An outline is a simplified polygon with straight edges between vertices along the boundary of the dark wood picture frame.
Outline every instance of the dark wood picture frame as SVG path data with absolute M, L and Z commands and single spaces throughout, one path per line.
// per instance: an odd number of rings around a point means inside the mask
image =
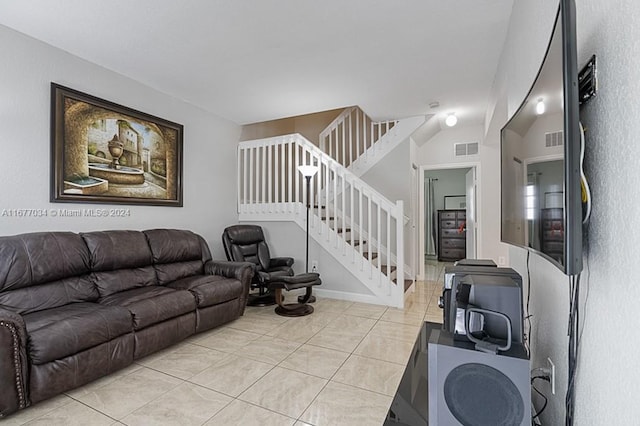
M 51 82 L 51 178 L 50 201 L 57 202 L 95 203 L 164 206 L 183 207 L 182 175 L 183 161 L 183 125 L 157 117 L 56 84 Z

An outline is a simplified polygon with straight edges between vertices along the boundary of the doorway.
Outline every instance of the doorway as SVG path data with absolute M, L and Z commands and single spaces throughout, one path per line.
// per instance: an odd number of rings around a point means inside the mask
M 448 255 L 463 258 L 478 258 L 478 237 L 479 163 L 462 163 L 428 166 L 421 166 L 418 180 L 419 188 L 419 240 L 417 250 L 420 260 L 420 279 L 427 279 L 426 274 L 429 265 L 442 260 L 446 261 Z M 441 234 L 447 234 L 455 239 L 443 240 Z M 453 219 L 446 219 L 446 225 L 443 218 L 453 215 L 457 217 Z M 452 229 L 442 231 L 441 226 L 447 226 Z

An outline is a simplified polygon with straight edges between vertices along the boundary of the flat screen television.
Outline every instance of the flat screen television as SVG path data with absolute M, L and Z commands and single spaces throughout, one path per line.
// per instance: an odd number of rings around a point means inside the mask
M 541 255 L 569 275 L 578 274 L 582 269 L 582 212 L 580 174 L 580 137 L 575 5 L 574 0 L 561 0 L 553 31 L 543 60 L 536 77 L 526 97 L 518 109 L 501 131 L 501 241 L 525 248 Z

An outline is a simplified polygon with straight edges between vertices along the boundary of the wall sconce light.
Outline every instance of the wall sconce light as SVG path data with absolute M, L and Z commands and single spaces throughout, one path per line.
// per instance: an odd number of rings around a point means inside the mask
M 445 124 L 450 127 L 451 127 L 455 126 L 458 120 L 455 114 L 456 113 L 451 113 L 446 117 L 445 122 Z
M 536 113 L 537 115 L 541 115 L 545 113 L 546 107 L 544 102 L 542 98 L 538 98 L 538 100 L 536 106 Z

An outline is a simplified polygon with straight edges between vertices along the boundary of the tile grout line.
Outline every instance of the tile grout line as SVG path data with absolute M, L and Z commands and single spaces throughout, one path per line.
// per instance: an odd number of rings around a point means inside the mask
M 332 375 L 327 381 L 320 391 L 318 392 L 309 404 L 298 417 L 296 420 L 301 421 L 307 423 L 307 422 L 301 419 L 301 418 L 317 399 L 319 396 L 333 380 L 335 376 L 354 353 L 353 352 L 362 342 L 366 336 L 368 336 L 373 328 L 377 324 L 378 320 L 374 320 L 376 321 L 369 331 L 365 335 L 358 343 L 354 349 L 350 352 L 348 357 L 344 360 Z M 322 329 L 324 330 L 327 326 Z M 328 347 L 324 349 L 329 349 Z M 339 381 L 335 383 L 340 383 Z

